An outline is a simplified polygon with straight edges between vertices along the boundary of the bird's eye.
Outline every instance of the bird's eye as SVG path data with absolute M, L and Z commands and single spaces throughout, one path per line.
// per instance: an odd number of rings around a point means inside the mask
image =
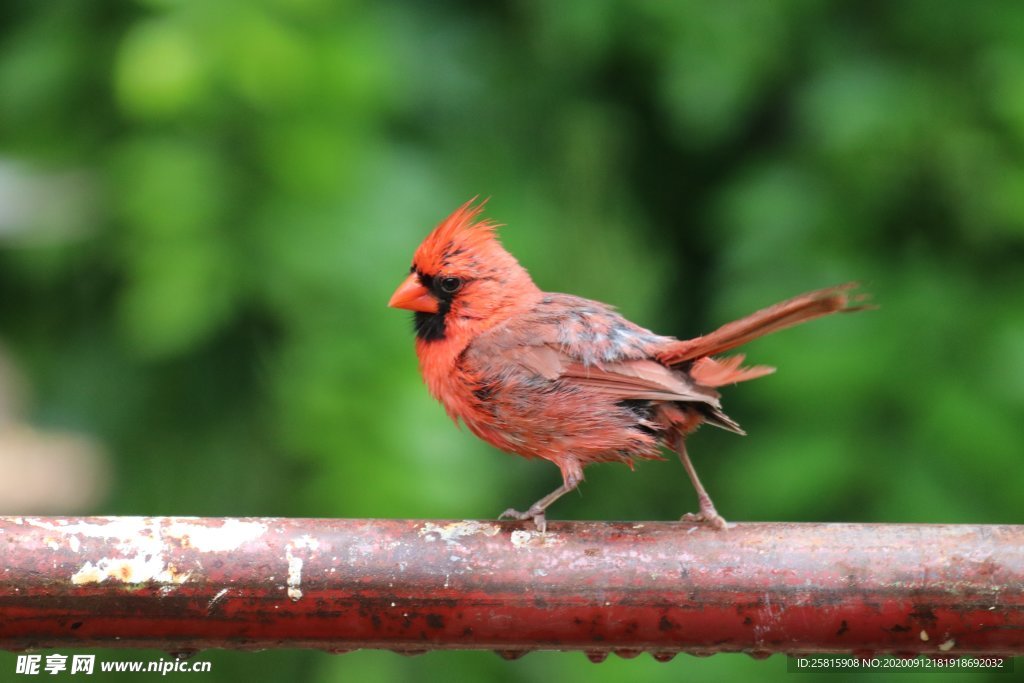
M 453 294 L 462 288 L 463 283 L 462 279 L 457 277 L 445 277 L 440 280 L 440 286 L 441 290 L 448 294 Z

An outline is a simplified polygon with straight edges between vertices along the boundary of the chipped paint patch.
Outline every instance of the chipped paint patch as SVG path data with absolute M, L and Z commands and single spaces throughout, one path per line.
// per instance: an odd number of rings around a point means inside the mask
M 286 551 L 288 565 L 287 590 L 288 597 L 293 601 L 297 601 L 301 599 L 303 595 L 301 588 L 301 573 L 303 565 L 303 559 L 292 555 L 290 547 Z
M 28 518 L 25 523 L 55 533 L 55 542 L 58 548 L 65 539 L 72 552 L 79 553 L 82 543 L 81 537 L 102 539 L 114 542 L 116 548 L 125 555 L 104 557 L 95 562 L 88 561 L 69 577 L 72 584 L 79 585 L 110 581 L 131 585 L 156 582 L 175 586 L 187 582 L 192 572 L 184 572 L 167 562 L 165 542 L 161 535 L 159 522 L 155 519 L 139 517 L 107 518 L 69 523 L 63 520 L 53 521 L 37 518 Z
M 175 586 L 186 582 L 192 573 L 179 570 L 165 560 L 177 546 L 205 552 L 230 552 L 266 533 L 269 527 L 263 522 L 234 519 L 228 519 L 216 526 L 199 520 L 138 517 L 102 517 L 72 522 L 42 518 L 25 518 L 24 523 L 54 533 L 45 540 L 48 548 L 57 552 L 64 542 L 76 554 L 82 550 L 83 539 L 94 538 L 113 544 L 115 551 L 125 555 L 105 557 L 96 562 L 87 562 L 69 577 L 74 584 L 100 583 L 109 580 L 129 584 L 156 582 Z
M 319 548 L 319 542 L 309 535 L 305 535 L 288 543 L 285 549 L 286 558 L 288 567 L 287 572 L 287 595 L 293 601 L 298 601 L 304 596 L 301 588 L 301 575 L 304 562 L 303 558 L 293 553 L 294 550 L 304 549 L 315 550 Z
M 145 555 L 140 553 L 136 558 L 102 558 L 95 565 L 89 560 L 76 572 L 71 577 L 71 582 L 76 585 L 105 582 L 107 579 L 127 584 L 135 584 L 153 582 L 168 584 L 184 584 L 192 572 L 180 572 L 172 565 L 166 565 L 162 557 L 155 555 Z
M 564 541 L 555 534 L 550 532 L 531 531 L 523 530 L 513 530 L 510 535 L 510 539 L 513 546 L 517 548 L 528 547 L 549 547 L 562 544 Z
M 183 548 L 193 548 L 202 552 L 226 552 L 238 549 L 245 542 L 254 540 L 267 532 L 268 526 L 262 522 L 229 518 L 217 527 L 197 520 L 175 519 L 169 521 L 165 519 L 144 517 L 102 517 L 72 523 L 62 520 L 53 521 L 45 518 L 26 518 L 26 524 L 58 533 L 61 537 L 70 539 L 76 536 L 119 541 L 126 547 L 136 547 L 141 539 L 168 540 L 178 541 Z
M 87 561 L 86 564 L 71 576 L 71 582 L 76 585 L 92 583 L 100 583 L 108 578 L 106 572 L 102 570 L 98 567 Z
M 926 630 L 921 630 L 920 635 L 920 637 L 921 641 L 926 642 L 929 640 L 929 635 Z
M 441 540 L 449 544 L 457 544 L 461 538 L 478 534 L 482 534 L 489 537 L 497 535 L 502 527 L 493 523 L 485 523 L 474 520 L 467 520 L 447 524 L 442 526 L 431 522 L 426 522 L 419 530 L 419 534 L 428 542 Z
M 123 539 L 126 543 L 134 541 L 140 536 L 151 536 L 159 532 L 158 523 L 154 519 L 143 517 L 100 517 L 71 523 L 66 520 L 51 520 L 44 518 L 25 518 L 25 524 L 50 531 L 57 532 L 63 536 L 78 535 L 85 537 L 108 539 Z
M 955 639 L 951 638 L 938 645 L 938 649 L 943 652 L 947 652 L 951 650 L 956 644 Z
M 214 526 L 184 521 L 175 521 L 162 530 L 164 537 L 178 540 L 184 548 L 193 548 L 202 552 L 226 552 L 238 549 L 245 543 L 256 539 L 268 531 L 266 523 L 227 518 L 221 526 Z

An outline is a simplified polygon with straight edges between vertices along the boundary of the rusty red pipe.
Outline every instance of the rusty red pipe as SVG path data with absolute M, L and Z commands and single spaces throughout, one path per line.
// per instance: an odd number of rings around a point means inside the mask
M 754 654 L 823 652 L 1024 655 L 1024 526 L 813 524 L 738 524 L 724 533 L 685 523 L 551 523 L 545 535 L 520 522 L 284 519 L 274 518 L 0 517 L 0 647 L 11 649 L 68 646 L 152 647 L 175 651 L 211 648 L 315 647 L 333 651 L 376 647 L 408 652 L 436 649 L 493 649 L 511 657 L 535 649 L 583 650 L 596 660 L 613 651 L 626 656 L 647 650 L 662 660 L 682 651 L 697 654 L 743 651 Z

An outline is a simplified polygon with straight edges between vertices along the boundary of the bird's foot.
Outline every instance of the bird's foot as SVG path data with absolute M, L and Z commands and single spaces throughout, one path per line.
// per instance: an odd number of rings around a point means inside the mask
M 698 513 L 688 513 L 682 516 L 681 521 L 705 524 L 715 529 L 723 531 L 727 529 L 728 525 L 725 519 L 712 507 L 707 509 L 703 509 Z
M 499 516 L 499 520 L 508 519 L 523 521 L 532 519 L 538 531 L 542 533 L 546 533 L 546 518 L 544 510 L 533 507 L 524 512 L 509 508 Z

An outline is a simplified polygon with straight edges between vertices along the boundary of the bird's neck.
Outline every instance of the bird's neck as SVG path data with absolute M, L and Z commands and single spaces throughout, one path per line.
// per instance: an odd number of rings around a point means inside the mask
M 516 296 L 497 301 L 485 309 L 475 308 L 464 310 L 456 306 L 446 312 L 443 321 L 435 321 L 435 325 L 443 330 L 442 334 L 430 336 L 418 336 L 416 340 L 416 350 L 422 374 L 431 394 L 443 402 L 450 394 L 451 384 L 454 380 L 460 357 L 472 342 L 490 330 L 534 308 L 544 294 L 531 281 L 516 288 Z

